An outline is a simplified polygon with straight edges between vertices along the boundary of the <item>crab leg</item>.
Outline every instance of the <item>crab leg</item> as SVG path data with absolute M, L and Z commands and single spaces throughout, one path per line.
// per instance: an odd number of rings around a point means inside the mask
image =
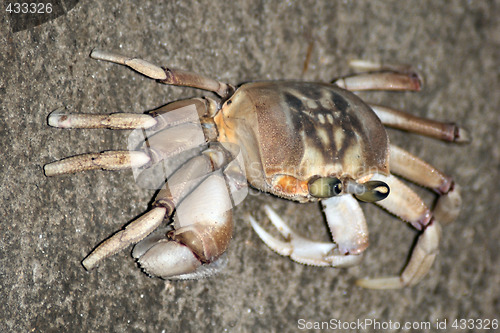
M 53 176 L 91 170 L 101 169 L 106 170 L 119 170 L 133 168 L 137 168 L 145 165 L 150 162 L 150 158 L 146 153 L 139 151 L 106 151 L 99 153 L 91 153 L 78 155 L 59 160 L 45 165 L 44 170 L 46 176 Z
M 434 220 L 428 224 L 424 232 L 420 235 L 411 255 L 410 259 L 404 270 L 400 276 L 370 279 L 360 279 L 356 281 L 357 285 L 365 288 L 374 289 L 397 289 L 415 285 L 416 284 L 423 279 L 430 269 L 438 252 L 438 247 L 440 240 L 441 232 L 441 228 L 438 222 Z
M 144 75 L 165 84 L 181 86 L 187 86 L 201 89 L 211 91 L 224 98 L 230 95 L 235 90 L 232 86 L 204 76 L 191 72 L 183 70 L 170 68 L 163 68 L 141 59 L 127 57 L 111 52 L 96 49 L 91 52 L 91 58 L 107 61 L 127 66 Z
M 211 116 L 217 109 L 217 104 L 214 100 L 198 98 L 171 103 L 148 114 L 130 114 L 120 113 L 108 115 L 72 114 L 65 114 L 58 111 L 49 115 L 48 121 L 51 126 L 63 128 L 88 128 L 137 129 L 129 137 L 130 151 L 111 151 L 78 155 L 47 164 L 44 168 L 46 176 L 52 176 L 96 169 L 117 170 L 132 168 L 138 168 L 147 164 L 153 164 L 184 151 L 206 145 L 207 141 L 213 141 L 216 137 L 216 133 Z M 135 151 L 139 142 L 143 142 L 139 151 Z M 134 142 L 133 138 L 138 139 Z
M 377 90 L 402 91 L 419 91 L 422 85 L 422 79 L 409 65 L 391 65 L 383 64 L 360 60 L 352 60 L 348 65 L 356 70 L 364 71 L 367 73 L 361 73 L 343 77 L 337 79 L 332 82 L 342 88 L 352 91 Z
M 309 240 L 301 236 L 292 230 L 269 206 L 265 206 L 264 208 L 268 217 L 285 239 L 284 241 L 273 237 L 258 224 L 253 217 L 247 216 L 254 230 L 267 246 L 279 254 L 284 256 L 288 256 L 293 260 L 302 264 L 317 266 L 348 267 L 359 263 L 362 257 L 359 253 L 360 251 L 352 251 L 352 254 L 346 254 L 345 250 L 339 251 L 339 245 L 332 243 L 317 242 Z M 336 231 L 345 230 L 349 228 L 341 228 L 340 225 L 350 223 L 350 219 L 345 219 L 345 214 L 354 213 L 354 216 L 358 217 L 357 212 L 350 211 L 351 205 L 344 205 L 339 202 L 342 212 L 338 213 L 343 216 L 332 229 Z M 340 238 L 340 246 L 351 245 L 357 242 L 352 239 L 348 239 L 351 235 L 355 239 L 358 237 L 351 232 L 347 232 L 349 236 Z M 364 225 L 364 218 L 360 221 L 353 222 Z M 327 216 L 330 225 L 332 218 Z M 347 194 L 342 197 L 350 197 Z
M 415 116 L 405 112 L 382 106 L 371 104 L 369 104 L 372 109 L 377 115 L 384 125 L 394 128 L 403 130 L 445 141 L 460 143 L 466 143 L 470 141 L 470 137 L 467 131 L 453 123 L 449 123 L 441 122 Z
M 56 110 L 49 115 L 47 120 L 49 125 L 56 128 L 73 129 L 109 129 L 118 130 L 141 129 L 153 129 L 156 131 L 186 123 L 204 123 L 210 120 L 217 111 L 219 107 L 217 102 L 209 98 L 194 98 L 172 102 L 146 114 L 124 113 L 100 114 L 70 114 L 60 110 Z
M 48 124 L 53 127 L 61 128 L 84 129 L 98 129 L 102 128 L 113 129 L 128 129 L 149 128 L 155 126 L 157 122 L 152 116 L 145 114 L 119 113 L 109 114 L 68 114 L 58 111 L 53 111 L 48 118 Z
M 417 73 L 413 72 L 382 71 L 384 72 L 362 73 L 335 79 L 332 83 L 344 89 L 352 91 L 379 90 L 396 91 L 419 91 L 421 88 L 422 82 Z
M 92 270 L 103 260 L 111 256 L 130 245 L 141 240 L 154 231 L 163 222 L 167 210 L 163 207 L 156 207 L 135 220 L 125 227 L 125 229 L 118 232 L 103 242 L 82 261 L 82 264 L 86 270 Z
M 99 153 L 91 153 L 73 156 L 44 165 L 44 169 L 46 176 L 52 176 L 79 172 L 89 170 L 103 169 L 104 170 L 118 170 L 142 167 L 150 163 L 155 163 L 184 151 L 205 145 L 207 141 L 202 128 L 200 124 L 195 124 L 187 123 L 154 133 L 151 137 L 146 137 L 146 141 L 142 146 L 140 151 L 107 151 Z
M 454 182 L 450 177 L 446 175 L 421 159 L 413 155 L 401 148 L 391 144 L 390 147 L 390 168 L 392 172 L 417 184 L 431 189 L 440 194 L 447 193 Z
M 390 145 L 390 169 L 396 174 L 417 184 L 431 189 L 440 195 L 433 212 L 436 219 L 445 224 L 450 223 L 456 219 L 460 211 L 461 203 L 461 199 L 459 186 L 455 184 L 451 177 L 444 174 L 429 164 L 397 146 Z
M 410 73 L 414 71 L 410 65 L 400 64 L 384 64 L 376 62 L 358 59 L 354 59 L 349 61 L 349 67 L 353 68 L 354 70 L 363 72 L 386 71 L 393 71 L 403 73 Z
M 413 250 L 412 254 L 408 263 L 400 276 L 383 278 L 367 279 L 361 279 L 356 282 L 361 287 L 376 289 L 386 289 L 401 288 L 407 286 L 411 286 L 419 282 L 428 272 L 437 254 L 440 237 L 440 226 L 438 221 L 434 220 L 430 211 L 423 202 L 410 188 L 405 185 L 394 176 L 385 176 L 377 174 L 371 179 L 383 181 L 390 186 L 391 192 L 387 198 L 376 203 L 393 214 L 410 223 L 417 229 L 423 231 L 418 240 Z

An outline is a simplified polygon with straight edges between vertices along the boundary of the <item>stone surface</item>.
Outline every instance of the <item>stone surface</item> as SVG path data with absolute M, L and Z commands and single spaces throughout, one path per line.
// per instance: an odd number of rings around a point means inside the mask
M 47 332 L 80 331 L 94 332 L 293 331 L 305 323 L 374 319 L 380 323 L 431 322 L 434 332 L 437 319 L 450 325 L 455 318 L 500 318 L 499 196 L 500 143 L 499 90 L 500 29 L 498 1 L 322 1 L 239 1 L 216 4 L 212 1 L 149 1 L 79 2 L 66 14 L 41 25 L 13 33 L 9 24 L 16 17 L 0 14 L 0 144 L 1 148 L 0 231 L 0 332 Z M 79 263 L 93 247 L 147 209 L 154 192 L 137 187 L 130 171 L 109 172 L 98 171 L 47 179 L 42 173 L 43 164 L 72 154 L 126 147 L 127 133 L 104 130 L 61 130 L 50 128 L 45 121 L 50 112 L 63 107 L 72 112 L 143 112 L 173 100 L 205 94 L 198 90 L 162 86 L 122 67 L 89 59 L 88 54 L 96 47 L 141 57 L 153 62 L 192 70 L 232 83 L 265 79 L 301 79 L 327 81 L 349 71 L 346 60 L 356 58 L 413 64 L 426 78 L 422 93 L 365 93 L 362 97 L 436 119 L 456 121 L 471 131 L 475 140 L 467 146 L 456 146 L 391 130 L 391 139 L 455 177 L 462 187 L 464 206 L 458 221 L 444 229 L 440 253 L 428 277 L 414 288 L 384 292 L 359 289 L 352 284 L 357 277 L 396 274 L 403 266 L 416 233 L 395 218 L 373 206 L 364 205 L 371 233 L 371 245 L 360 267 L 336 270 L 301 266 L 271 252 L 260 241 L 243 218 L 248 211 L 264 222 L 263 204 L 268 203 L 283 215 L 296 229 L 313 238 L 327 241 L 329 236 L 317 204 L 300 205 L 253 192 L 236 210 L 234 238 L 228 253 L 229 264 L 219 276 L 201 281 L 168 282 L 149 278 L 138 270 L 127 249 L 102 264 L 100 268 L 88 274 Z M 417 189 L 429 203 L 434 197 L 425 190 Z M 304 65 L 310 52 L 307 70 Z

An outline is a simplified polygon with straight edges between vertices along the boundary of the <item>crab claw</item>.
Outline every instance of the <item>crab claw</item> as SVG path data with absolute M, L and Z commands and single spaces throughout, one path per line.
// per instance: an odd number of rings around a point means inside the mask
M 218 172 L 210 175 L 184 199 L 176 209 L 174 230 L 168 232 L 167 237 L 150 236 L 136 245 L 132 253 L 146 273 L 163 278 L 174 279 L 185 279 L 206 277 L 216 272 L 222 266 L 217 261 L 226 250 L 232 235 L 232 206 L 224 177 Z
M 339 253 L 336 243 L 315 242 L 307 239 L 299 235 L 290 228 L 269 206 L 264 206 L 266 213 L 273 224 L 285 239 L 284 241 L 276 238 L 271 235 L 258 224 L 252 216 L 247 216 L 254 230 L 267 246 L 268 246 L 274 251 L 281 255 L 286 256 L 299 263 L 309 265 L 320 266 L 346 267 L 355 265 L 359 263 L 361 259 L 361 255 L 344 255 Z
M 146 273 L 153 276 L 168 277 L 172 277 L 194 272 L 197 268 L 201 266 L 201 263 L 187 246 L 181 244 L 164 238 L 152 237 L 140 243 L 135 246 L 131 256 L 137 259 L 140 266 Z

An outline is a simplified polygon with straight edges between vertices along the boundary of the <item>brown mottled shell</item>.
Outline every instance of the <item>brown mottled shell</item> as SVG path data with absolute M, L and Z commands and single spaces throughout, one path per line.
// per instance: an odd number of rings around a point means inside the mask
M 219 141 L 236 143 L 241 147 L 249 183 L 258 189 L 300 201 L 306 201 L 305 193 L 284 193 L 275 186 L 278 179 L 283 180 L 296 179 L 303 184 L 297 187 L 304 188 L 304 182 L 315 176 L 359 179 L 375 172 L 389 174 L 388 157 L 388 138 L 384 127 L 373 111 L 358 97 L 352 93 L 331 84 L 275 81 L 243 84 L 226 103 L 214 119 L 219 132 Z

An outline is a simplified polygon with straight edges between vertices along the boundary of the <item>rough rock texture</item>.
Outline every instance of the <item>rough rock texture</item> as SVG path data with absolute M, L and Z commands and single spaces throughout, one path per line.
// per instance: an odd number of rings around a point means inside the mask
M 96 332 L 291 331 L 303 327 L 299 324 L 335 320 L 345 322 L 372 319 L 384 324 L 431 322 L 434 332 L 436 321 L 447 320 L 448 328 L 455 318 L 500 318 L 499 193 L 500 148 L 499 86 L 500 33 L 498 1 L 322 1 L 236 1 L 232 2 L 184 1 L 81 1 L 66 14 L 38 26 L 14 33 L 9 23 L 17 17 L 0 14 L 0 198 L 0 299 L 0 332 L 53 332 L 76 331 Z M 468 146 L 457 146 L 391 130 L 390 139 L 452 175 L 462 187 L 464 206 L 458 221 L 444 229 L 439 256 L 428 277 L 414 288 L 392 291 L 365 291 L 352 285 L 357 277 L 396 274 L 403 266 L 416 233 L 395 218 L 371 205 L 364 205 L 371 233 L 371 245 L 361 266 L 349 269 L 323 269 L 299 265 L 266 249 L 243 217 L 248 212 L 265 222 L 262 204 L 269 203 L 296 228 L 312 238 L 327 241 L 329 236 L 317 204 L 300 205 L 253 192 L 236 210 L 234 238 L 228 253 L 229 264 L 219 276 L 201 281 L 168 282 L 149 278 L 138 270 L 127 249 L 103 263 L 98 270 L 87 273 L 79 263 L 94 246 L 146 210 L 154 191 L 141 189 L 135 184 L 131 172 L 91 172 L 47 179 L 42 173 L 43 164 L 72 154 L 126 147 L 127 133 L 104 130 L 57 130 L 46 125 L 47 114 L 60 107 L 72 112 L 143 112 L 179 98 L 205 94 L 197 89 L 165 87 L 125 68 L 89 59 L 88 54 L 96 47 L 142 57 L 153 62 L 193 70 L 232 83 L 265 79 L 301 79 L 327 81 L 349 71 L 346 60 L 356 58 L 413 64 L 426 78 L 422 93 L 363 93 L 365 99 L 408 110 L 417 115 L 458 122 L 471 131 L 475 140 Z M 425 190 L 417 189 L 429 203 L 434 197 Z M 310 51 L 309 67 L 303 68 Z

